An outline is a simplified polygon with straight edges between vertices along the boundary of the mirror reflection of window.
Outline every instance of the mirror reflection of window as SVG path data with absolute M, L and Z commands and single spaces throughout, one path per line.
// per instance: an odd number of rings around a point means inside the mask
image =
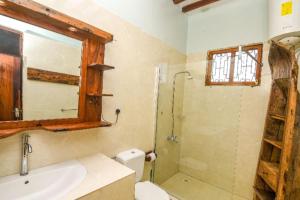
M 0 15 L 0 25 L 5 31 L 0 28 L 0 84 L 0 107 L 0 121 L 25 120 L 57 119 L 66 118 L 78 118 L 78 113 L 79 87 L 82 45 L 81 41 L 37 27 L 29 24 Z M 6 89 L 4 90 L 4 83 Z

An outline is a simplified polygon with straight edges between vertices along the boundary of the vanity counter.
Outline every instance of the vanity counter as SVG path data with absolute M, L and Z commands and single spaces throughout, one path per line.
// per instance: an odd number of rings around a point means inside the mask
M 75 188 L 66 196 L 62 199 L 67 200 L 82 199 L 86 200 L 95 199 L 107 199 L 114 200 L 121 199 L 125 200 L 130 199 L 134 199 L 135 172 L 112 159 L 102 154 L 97 154 L 95 155 L 78 159 L 79 162 L 86 168 L 87 172 L 85 179 Z

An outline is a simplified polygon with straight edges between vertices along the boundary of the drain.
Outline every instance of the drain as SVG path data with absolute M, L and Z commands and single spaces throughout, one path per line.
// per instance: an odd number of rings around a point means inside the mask
M 27 182 L 26 180 L 24 184 L 28 184 L 29 183 L 28 179 Z
M 184 179 L 184 182 L 189 182 L 189 180 L 188 179 Z

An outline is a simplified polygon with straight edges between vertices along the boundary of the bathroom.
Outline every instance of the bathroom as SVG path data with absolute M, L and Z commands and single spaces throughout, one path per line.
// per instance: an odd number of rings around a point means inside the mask
M 299 192 L 290 198 L 282 197 L 268 186 L 264 187 L 270 196 L 264 198 L 253 189 L 257 185 L 257 170 L 262 148 L 268 110 L 273 80 L 269 56 L 275 36 L 283 34 L 278 30 L 270 34 L 274 22 L 283 22 L 278 18 L 293 16 L 292 31 L 287 30 L 288 34 L 300 38 L 300 13 L 295 11 L 300 8 L 300 3 L 296 0 L 253 0 L 159 0 L 155 1 L 147 0 L 19 0 L 0 0 L 0 39 L 2 30 L 14 30 L 21 35 L 20 60 L 22 71 L 20 76 L 22 93 L 20 107 L 12 112 L 16 118 L 12 120 L 3 119 L 1 110 L 7 106 L 1 97 L 8 79 L 0 74 L 0 200 L 28 200 L 43 199 L 47 200 L 82 199 L 114 200 L 229 200 L 300 199 Z M 216 65 L 210 61 L 214 55 L 228 49 L 235 52 L 237 59 L 247 59 L 256 69 L 250 83 L 242 80 L 232 84 L 214 84 L 209 69 Z M 0 43 L 0 70 L 2 66 L 2 55 L 5 50 Z M 290 158 L 298 162 L 295 150 Z M 297 140 L 293 139 L 293 149 L 297 149 Z M 106 69 L 97 69 L 97 62 Z M 140 163 L 131 165 L 133 158 Z M 300 186 L 295 184 L 293 188 L 300 191 Z M 66 79 L 58 81 L 58 74 Z M 65 175 L 54 174 L 55 169 Z M 284 13 L 277 14 L 276 7 Z M 53 179 L 46 174 L 53 172 Z M 299 40 L 295 39 L 296 46 L 300 44 Z M 62 28 L 69 24 L 68 30 Z

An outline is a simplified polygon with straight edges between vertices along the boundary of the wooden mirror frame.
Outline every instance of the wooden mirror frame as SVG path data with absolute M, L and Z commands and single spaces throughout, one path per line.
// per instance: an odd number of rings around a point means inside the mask
M 113 96 L 110 94 L 102 94 L 103 84 L 103 71 L 105 70 L 114 69 L 114 67 L 104 65 L 104 58 L 105 44 L 113 40 L 113 35 L 88 24 L 54 10 L 48 7 L 42 5 L 31 0 L 0 0 L 0 14 L 8 17 L 34 25 L 69 37 L 82 41 L 83 45 L 81 65 L 81 77 L 78 108 L 78 118 L 57 119 L 45 120 L 21 121 L 4 121 L 0 122 L 0 138 L 8 137 L 22 131 L 40 129 L 57 132 L 58 131 L 67 131 L 84 129 L 108 126 L 112 126 L 110 123 L 101 121 L 102 105 L 102 97 L 109 96 Z

